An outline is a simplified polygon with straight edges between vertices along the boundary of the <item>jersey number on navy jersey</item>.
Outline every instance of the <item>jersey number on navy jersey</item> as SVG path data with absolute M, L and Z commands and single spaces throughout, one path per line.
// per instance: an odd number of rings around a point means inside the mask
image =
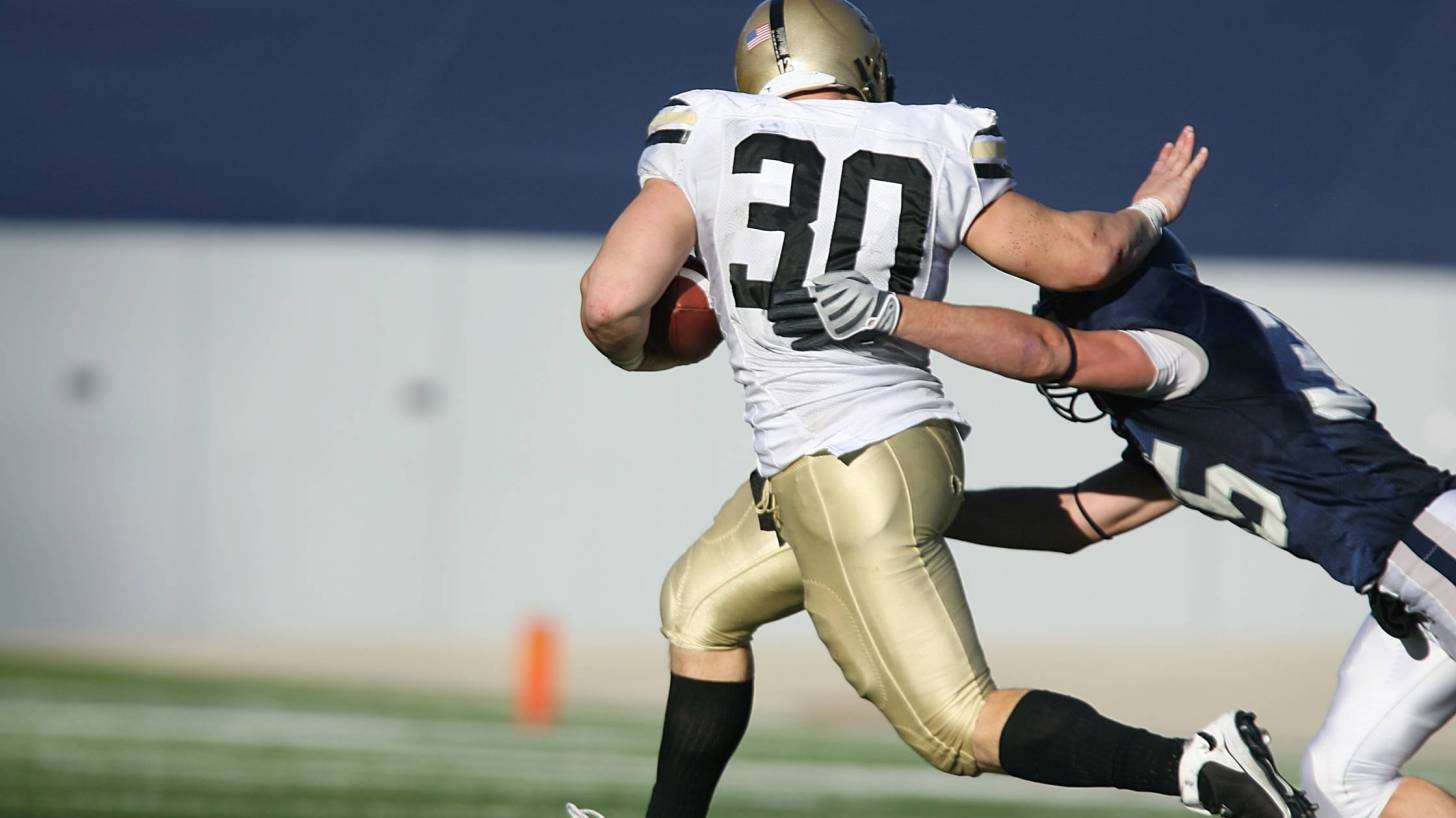
M 734 152 L 732 173 L 761 173 L 764 161 L 773 160 L 792 165 L 788 205 L 751 202 L 747 222 L 748 228 L 784 233 L 784 241 L 772 281 L 749 280 L 747 264 L 729 262 L 729 270 L 733 301 L 738 308 L 767 309 L 774 293 L 801 288 L 806 277 L 815 236 L 810 224 L 817 219 L 825 166 L 824 156 L 813 142 L 770 133 L 755 133 L 739 143 Z M 863 238 L 870 181 L 876 180 L 900 185 L 901 203 L 895 259 L 890 271 L 890 291 L 909 294 L 921 267 L 932 199 L 931 173 L 919 159 L 861 150 L 844 160 L 827 270 L 854 269 Z
M 1176 499 L 1185 505 L 1234 522 L 1247 525 L 1252 531 L 1278 547 L 1287 547 L 1286 512 L 1282 501 L 1278 495 L 1227 464 L 1217 464 L 1208 467 L 1203 474 L 1204 489 L 1202 494 L 1187 488 L 1181 473 L 1183 469 L 1183 448 L 1155 438 L 1149 458 L 1153 466 Z M 1250 501 L 1261 509 L 1259 519 L 1250 520 L 1234 501 L 1236 495 Z
M 1312 347 L 1294 330 L 1271 313 L 1255 304 L 1244 302 L 1246 307 L 1260 323 L 1273 346 L 1286 348 L 1294 355 L 1293 362 L 1298 368 L 1292 375 L 1301 385 L 1300 391 L 1316 415 L 1327 420 L 1340 421 L 1374 418 L 1374 405 L 1365 395 L 1337 376 Z M 1294 370 L 1287 356 L 1279 355 L 1281 369 Z

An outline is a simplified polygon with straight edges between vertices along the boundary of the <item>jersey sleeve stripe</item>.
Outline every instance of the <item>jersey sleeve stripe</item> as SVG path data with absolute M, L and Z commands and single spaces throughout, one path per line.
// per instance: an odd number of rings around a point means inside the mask
M 646 147 L 661 144 L 678 144 L 685 143 L 688 139 L 690 132 L 686 130 L 678 129 L 663 129 L 650 133 L 645 142 Z
M 665 110 L 657 115 L 650 123 L 647 130 L 649 134 L 669 125 L 674 125 L 685 128 L 695 125 L 698 119 L 698 114 L 690 110 Z
M 689 102 L 679 97 L 674 97 L 669 99 L 664 107 L 670 107 L 687 106 L 691 104 Z
M 1005 159 L 1007 154 L 1005 140 L 978 138 L 971 145 L 971 155 L 975 161 Z
M 977 137 L 1003 137 L 998 125 L 993 125 L 991 126 L 977 131 L 975 135 Z
M 1012 170 L 1010 165 L 1003 162 L 999 163 L 985 162 L 975 162 L 973 165 L 977 178 L 982 179 L 1003 179 L 1012 177 Z

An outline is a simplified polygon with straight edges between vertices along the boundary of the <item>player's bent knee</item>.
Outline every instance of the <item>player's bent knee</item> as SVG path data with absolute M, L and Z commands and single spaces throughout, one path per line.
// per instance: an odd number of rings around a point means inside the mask
M 990 672 L 971 661 L 955 668 L 956 663 L 926 661 L 914 651 L 879 651 L 864 635 L 865 628 L 857 614 L 832 587 L 809 578 L 803 580 L 806 608 L 823 643 L 853 689 L 880 709 L 904 742 L 935 768 L 954 775 L 975 776 L 981 772 L 973 751 L 974 727 L 990 693 L 995 689 Z
M 915 752 L 938 770 L 952 775 L 973 777 L 980 774 L 981 770 L 969 748 L 962 750 L 954 749 L 944 741 L 943 737 L 922 731 L 910 735 L 902 732 L 901 737 Z
M 712 618 L 702 616 L 682 619 L 664 619 L 660 631 L 670 644 L 678 648 L 700 651 L 718 651 L 729 650 L 748 646 L 751 641 L 751 633 L 725 630 L 714 626 Z
M 1400 779 L 1398 770 L 1359 758 L 1349 749 L 1343 749 L 1317 736 L 1306 751 L 1301 762 L 1301 779 L 1303 787 L 1316 804 L 1321 818 L 1378 818 L 1398 786 Z
M 673 566 L 663 584 L 660 595 L 661 634 L 674 646 L 690 650 L 727 650 L 747 645 L 752 633 L 733 628 L 722 611 L 705 594 L 699 593 L 686 579 L 687 555 Z
M 775 542 L 774 550 L 744 565 L 703 565 L 701 560 L 694 563 L 692 550 L 674 565 L 663 584 L 660 596 L 661 632 L 674 646 L 694 650 L 725 650 L 748 645 L 758 627 L 802 610 L 803 592 L 791 551 L 778 549 Z
M 949 702 L 934 706 L 911 707 L 915 714 L 902 724 L 900 719 L 892 718 L 895 727 L 902 739 L 919 755 L 942 772 L 962 776 L 978 776 L 982 771 L 974 755 L 973 739 L 976 723 L 986 702 L 986 698 L 994 688 L 988 673 L 972 681 Z
M 727 504 L 712 528 L 673 564 L 662 586 L 659 601 L 663 635 L 675 646 L 695 650 L 723 650 L 746 646 L 760 626 L 803 610 L 803 586 L 792 550 L 782 546 L 774 532 L 762 530 L 746 486 Z

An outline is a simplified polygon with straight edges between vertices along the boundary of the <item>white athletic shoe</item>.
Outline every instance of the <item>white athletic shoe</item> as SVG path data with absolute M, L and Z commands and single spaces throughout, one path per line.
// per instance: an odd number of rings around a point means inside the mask
M 1181 800 L 1190 809 L 1197 813 L 1228 818 L 1313 818 L 1315 808 L 1302 791 L 1298 790 L 1279 774 L 1268 746 L 1268 735 L 1256 725 L 1254 713 L 1235 711 L 1221 716 L 1189 740 L 1179 764 Z
M 566 805 L 566 811 L 569 818 L 605 818 L 598 811 L 582 809 L 573 804 L 568 802 Z

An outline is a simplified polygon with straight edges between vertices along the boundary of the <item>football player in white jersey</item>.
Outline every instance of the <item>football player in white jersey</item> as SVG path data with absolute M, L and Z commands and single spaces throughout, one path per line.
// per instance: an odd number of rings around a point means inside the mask
M 1114 212 L 1058 212 L 1016 192 L 994 111 L 957 105 L 905 106 L 892 103 L 892 83 L 878 37 L 862 13 L 843 0 L 767 0 L 753 12 L 738 39 L 737 92 L 693 91 L 678 95 L 652 120 L 639 166 L 642 189 L 613 225 L 582 282 L 582 328 L 601 353 L 626 370 L 660 369 L 673 363 L 644 352 L 650 309 L 694 247 L 707 265 L 712 303 L 745 399 L 758 461 L 757 474 L 731 497 L 709 530 L 675 563 L 662 589 L 661 609 L 672 674 L 650 818 L 703 818 L 714 788 L 747 725 L 752 695 L 751 635 L 762 624 L 807 609 L 819 635 L 855 690 L 878 707 L 908 744 L 939 769 L 964 776 L 991 771 L 1056 785 L 1115 787 L 1177 796 L 1194 811 L 1235 816 L 1308 816 L 1303 800 L 1277 773 L 1248 714 L 1226 714 L 1189 740 L 1166 738 L 1113 722 L 1078 700 L 1045 691 L 996 689 L 983 656 L 957 571 L 942 535 L 962 503 L 964 421 L 929 370 L 926 350 L 904 343 L 799 352 L 773 330 L 769 317 L 825 271 L 860 270 L 887 292 L 941 299 L 950 256 L 963 245 L 1006 273 L 1061 291 L 1107 286 L 1135 268 L 1184 205 L 1208 152 L 1195 150 L 1191 127 L 1165 146 L 1129 208 Z M 863 327 L 894 325 L 896 298 L 855 314 Z

